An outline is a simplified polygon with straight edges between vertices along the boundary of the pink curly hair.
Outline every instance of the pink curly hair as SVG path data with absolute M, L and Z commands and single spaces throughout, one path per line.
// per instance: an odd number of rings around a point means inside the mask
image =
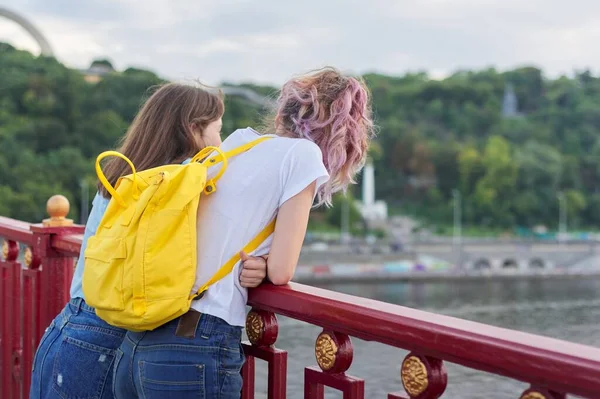
M 348 185 L 355 182 L 354 177 L 364 164 L 370 139 L 374 132 L 369 91 L 365 83 L 359 78 L 345 76 L 334 68 L 328 67 L 291 79 L 283 85 L 277 103 L 276 112 L 273 123 L 277 134 L 288 137 L 305 138 L 317 144 L 323 153 L 323 162 L 330 175 L 330 181 L 322 186 L 317 194 L 318 205 L 325 204 L 330 205 L 333 194 L 339 191 L 345 191 Z

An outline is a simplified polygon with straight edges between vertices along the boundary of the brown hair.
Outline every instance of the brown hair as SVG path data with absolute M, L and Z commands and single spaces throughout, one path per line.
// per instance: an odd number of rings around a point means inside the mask
M 195 138 L 194 128 L 198 130 L 201 134 L 207 125 L 221 117 L 224 112 L 223 97 L 221 91 L 212 91 L 200 85 L 193 86 L 176 83 L 169 83 L 159 87 L 148 99 L 137 114 L 127 132 L 121 140 L 118 150 L 132 161 L 137 170 L 144 170 L 171 163 L 179 163 L 201 150 Z M 102 168 L 109 182 L 114 186 L 119 178 L 131 172 L 129 166 L 119 158 L 110 158 Z M 109 198 L 110 194 L 99 181 L 98 189 L 103 197 Z

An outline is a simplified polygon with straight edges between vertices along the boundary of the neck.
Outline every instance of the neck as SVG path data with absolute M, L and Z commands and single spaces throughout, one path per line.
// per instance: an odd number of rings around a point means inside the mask
M 297 135 L 293 134 L 290 132 L 282 128 L 280 128 L 275 130 L 274 134 L 280 137 L 293 138 L 297 138 Z

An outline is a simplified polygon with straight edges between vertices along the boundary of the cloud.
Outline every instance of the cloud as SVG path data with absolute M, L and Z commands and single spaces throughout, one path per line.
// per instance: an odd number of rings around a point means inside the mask
M 401 74 L 407 71 L 427 70 L 438 78 L 459 69 L 472 69 L 493 66 L 504 69 L 526 64 L 540 66 L 551 76 L 600 64 L 600 53 L 593 50 L 600 37 L 600 3 L 592 0 L 434 0 L 306 0 L 302 2 L 235 0 L 90 0 L 83 2 L 72 0 L 8 0 L 7 7 L 24 15 L 36 24 L 48 38 L 60 60 L 71 66 L 86 67 L 94 58 L 107 57 L 119 68 L 133 66 L 149 68 L 168 78 L 179 79 L 198 78 L 212 85 L 224 81 L 251 81 L 279 84 L 293 74 L 325 65 L 333 65 L 350 72 L 378 71 L 390 74 Z M 17 27 L 2 23 L 0 27 L 0 39 L 28 49 L 35 49 L 35 43 Z

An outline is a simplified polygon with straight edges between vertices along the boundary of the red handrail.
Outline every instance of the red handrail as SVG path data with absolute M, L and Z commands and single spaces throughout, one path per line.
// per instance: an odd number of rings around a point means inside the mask
M 21 221 L 1 216 L 0 217 L 0 237 L 4 237 L 6 239 L 31 245 L 33 238 L 33 234 L 30 230 L 31 224 Z
M 468 367 L 567 392 L 600 399 L 600 349 L 545 337 L 417 310 L 369 299 L 339 293 L 295 283 L 286 286 L 280 287 L 265 285 L 252 290 L 249 295 L 249 304 L 254 307 L 276 313 L 365 340 L 378 342 L 448 361 Z

